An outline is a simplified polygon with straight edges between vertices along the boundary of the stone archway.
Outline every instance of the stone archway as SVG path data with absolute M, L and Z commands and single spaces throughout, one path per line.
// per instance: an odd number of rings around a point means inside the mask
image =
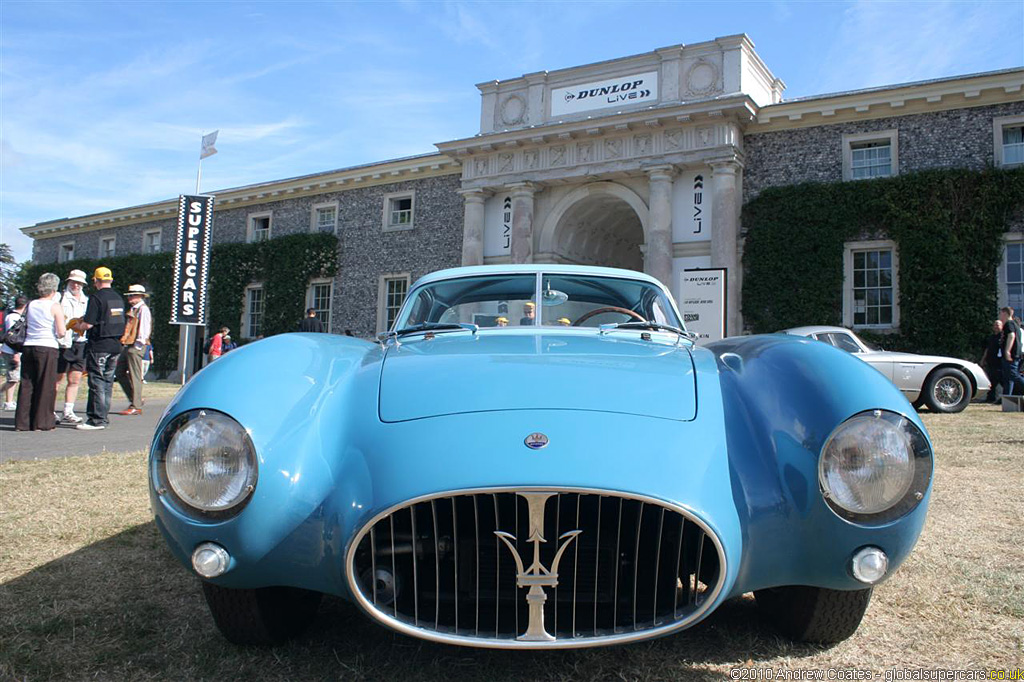
M 640 271 L 644 270 L 643 251 L 648 215 L 647 206 L 637 194 L 624 186 L 609 182 L 599 182 L 583 186 L 571 192 L 559 202 L 548 217 L 539 235 L 538 252 L 556 261 L 578 264 L 616 267 Z

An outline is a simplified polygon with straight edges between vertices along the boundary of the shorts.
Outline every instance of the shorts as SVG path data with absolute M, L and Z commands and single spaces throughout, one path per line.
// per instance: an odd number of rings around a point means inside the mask
M 85 342 L 76 342 L 68 349 L 61 348 L 58 357 L 57 370 L 57 374 L 64 374 L 70 372 L 85 372 Z
M 2 359 L 0 359 L 0 363 L 9 382 L 16 383 L 20 381 L 20 376 L 21 368 L 20 363 L 15 363 L 13 354 L 2 353 Z

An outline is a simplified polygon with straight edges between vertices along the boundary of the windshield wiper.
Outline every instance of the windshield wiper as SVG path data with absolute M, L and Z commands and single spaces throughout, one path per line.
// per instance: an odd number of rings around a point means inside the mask
M 628 322 L 600 324 L 599 329 L 601 334 L 620 329 L 647 329 L 671 332 L 692 341 L 696 339 L 696 333 L 685 331 L 677 327 L 650 321 L 630 321 Z
M 390 338 L 397 338 L 406 334 L 419 333 L 427 331 L 466 330 L 476 334 L 479 328 L 478 325 L 469 323 L 438 323 L 426 322 L 406 327 L 393 331 L 385 332 L 378 335 L 379 340 L 384 341 Z

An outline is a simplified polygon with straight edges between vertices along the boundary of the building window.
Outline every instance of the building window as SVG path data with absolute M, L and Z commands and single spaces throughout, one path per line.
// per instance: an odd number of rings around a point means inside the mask
M 161 249 L 161 230 L 151 230 L 145 232 L 143 235 L 143 253 L 158 253 Z
M 844 257 L 844 324 L 851 327 L 864 328 L 895 329 L 899 323 L 898 292 L 898 259 L 895 244 L 887 239 L 878 241 L 847 243 Z
M 316 318 L 324 325 L 324 329 L 329 332 L 331 331 L 331 318 L 333 286 L 333 280 L 318 280 L 311 283 L 307 293 L 307 303 L 306 307 L 314 309 Z
M 995 117 L 993 131 L 994 135 L 995 165 L 1009 167 L 1024 164 L 1024 116 Z
M 109 258 L 115 256 L 116 242 L 116 238 L 112 236 L 112 237 L 100 238 L 99 255 L 100 258 Z
M 382 275 L 380 286 L 380 300 L 378 320 L 378 332 L 389 331 L 394 324 L 396 318 L 409 290 L 410 278 L 409 274 Z
M 337 224 L 338 207 L 336 202 L 332 203 L 314 205 L 312 211 L 312 232 L 335 233 Z
M 843 180 L 857 180 L 898 175 L 898 136 L 896 130 L 874 132 L 843 136 Z
M 250 339 L 257 338 L 262 335 L 262 323 L 264 308 L 264 291 L 262 285 L 254 285 L 246 288 L 246 295 L 242 326 L 244 337 Z
M 385 230 L 397 230 L 412 229 L 414 220 L 414 192 L 387 194 L 384 199 L 384 220 L 383 224 Z
M 272 213 L 268 212 L 267 213 L 253 214 L 249 215 L 248 220 L 248 242 L 252 243 L 269 240 L 271 237 L 271 231 Z
M 1000 269 L 1001 290 L 1000 305 L 1013 307 L 1016 315 L 1022 315 L 1024 310 L 1024 233 L 1008 234 L 1004 254 L 1003 264 Z
M 74 259 L 75 255 L 75 242 L 67 242 L 60 245 L 58 253 L 58 261 L 62 263 L 68 262 Z

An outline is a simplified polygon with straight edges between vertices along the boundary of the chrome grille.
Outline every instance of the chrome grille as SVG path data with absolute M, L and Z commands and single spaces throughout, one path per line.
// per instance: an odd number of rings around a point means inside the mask
M 703 613 L 722 587 L 724 555 L 716 538 L 693 516 L 661 502 L 603 491 L 533 489 L 459 492 L 418 499 L 380 514 L 357 535 L 348 552 L 349 582 L 360 603 L 386 625 L 428 639 L 481 646 L 585 646 L 644 638 L 683 627 Z M 531 605 L 542 612 L 543 627 L 538 631 L 539 614 L 531 612 Z

